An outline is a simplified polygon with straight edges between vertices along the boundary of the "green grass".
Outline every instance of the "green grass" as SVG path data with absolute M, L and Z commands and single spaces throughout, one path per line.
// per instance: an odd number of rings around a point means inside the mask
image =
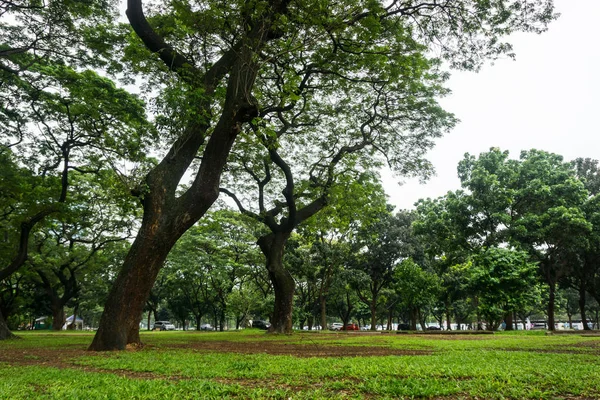
M 141 339 L 148 345 L 141 350 L 106 353 L 88 353 L 83 351 L 91 341 L 91 334 L 37 333 L 31 331 L 21 335 L 22 340 L 0 341 L 0 399 L 59 398 L 63 399 L 248 398 L 301 399 L 328 398 L 378 398 L 517 399 L 600 398 L 600 338 L 573 335 L 547 336 L 542 333 L 511 333 L 455 339 L 447 337 L 385 334 L 364 336 L 353 334 L 296 334 L 288 336 L 266 335 L 257 331 L 226 333 L 144 332 Z M 264 352 L 273 347 L 302 355 L 321 348 L 340 353 L 334 357 L 299 357 L 289 354 L 273 355 Z M 357 345 L 364 354 L 377 350 L 379 354 L 389 351 L 420 350 L 424 355 L 343 356 Z M 222 346 L 247 352 L 249 347 L 257 351 L 247 354 L 219 351 Z

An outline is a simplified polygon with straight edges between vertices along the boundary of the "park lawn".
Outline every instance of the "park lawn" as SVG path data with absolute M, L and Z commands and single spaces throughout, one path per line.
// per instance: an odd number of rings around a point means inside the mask
M 93 353 L 85 351 L 93 335 L 78 333 L 27 332 L 20 335 L 21 339 L 0 342 L 0 399 L 60 398 L 65 399 L 125 399 L 270 398 L 283 399 L 348 398 L 523 399 L 600 399 L 600 337 L 584 337 L 580 335 L 545 335 L 541 332 L 521 332 L 476 336 L 412 335 L 340 333 L 297 333 L 289 336 L 267 335 L 255 329 L 239 332 L 150 332 L 142 334 L 144 348 L 117 352 Z

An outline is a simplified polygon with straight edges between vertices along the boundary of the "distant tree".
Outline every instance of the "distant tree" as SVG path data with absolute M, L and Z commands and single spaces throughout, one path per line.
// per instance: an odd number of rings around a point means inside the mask
M 580 253 L 589 246 L 589 236 L 593 227 L 586 219 L 582 208 L 588 197 L 588 193 L 581 181 L 577 179 L 571 165 L 564 162 L 561 156 L 537 150 L 532 150 L 521 154 L 514 198 L 513 212 L 518 216 L 511 225 L 511 241 L 528 251 L 539 266 L 540 274 L 549 288 L 548 308 L 547 312 L 549 329 L 555 330 L 554 311 L 554 302 L 557 283 L 574 270 Z
M 410 325 L 410 330 L 417 330 L 417 322 L 419 322 L 424 330 L 425 324 L 424 312 L 426 308 L 433 307 L 441 289 L 441 283 L 439 277 L 433 273 L 427 271 L 414 262 L 411 258 L 407 258 L 398 265 L 394 271 L 395 277 L 394 289 L 399 295 L 402 306 L 408 310 Z
M 504 319 L 508 330 L 513 328 L 513 315 L 516 311 L 526 308 L 536 300 L 535 292 L 531 290 L 537 285 L 537 265 L 531 262 L 527 253 L 504 248 L 487 248 L 479 253 L 474 255 L 469 263 L 465 265 L 467 278 L 467 289 L 470 294 L 476 297 L 479 312 L 486 320 L 488 329 L 495 330 Z
M 360 227 L 352 244 L 352 259 L 349 266 L 355 271 L 353 278 L 352 285 L 359 299 L 369 308 L 371 316 L 371 330 L 375 330 L 377 323 L 377 310 L 385 298 L 381 298 L 382 291 L 389 288 L 394 278 L 394 268 L 407 254 L 407 242 L 403 240 L 406 229 L 410 227 L 410 221 L 403 221 L 398 217 L 393 215 L 390 208 L 385 212 L 380 212 L 372 223 Z

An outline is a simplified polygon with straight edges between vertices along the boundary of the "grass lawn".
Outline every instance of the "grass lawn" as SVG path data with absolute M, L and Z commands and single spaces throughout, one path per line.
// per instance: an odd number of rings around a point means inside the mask
M 543 332 L 521 332 L 475 336 L 460 336 L 332 333 L 299 333 L 288 336 L 272 336 L 252 329 L 241 332 L 150 332 L 142 334 L 144 349 L 104 353 L 87 353 L 86 348 L 92 340 L 92 334 L 82 333 L 19 332 L 21 339 L 0 342 L 0 399 L 58 398 L 63 399 L 127 399 L 270 398 L 285 399 L 346 398 L 521 399 L 600 399 L 600 337 L 585 337 L 578 335 L 545 336 Z

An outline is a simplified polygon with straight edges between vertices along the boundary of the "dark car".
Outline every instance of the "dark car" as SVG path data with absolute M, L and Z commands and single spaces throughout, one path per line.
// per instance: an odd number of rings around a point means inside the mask
M 349 331 L 356 331 L 360 330 L 360 328 L 357 324 L 351 323 L 350 324 L 346 324 L 342 329 L 342 330 Z
M 410 328 L 410 324 L 406 323 L 401 323 L 399 324 L 398 325 L 397 330 L 411 330 Z
M 268 330 L 269 329 L 271 325 L 269 322 L 262 320 L 254 320 L 252 323 L 252 327 L 255 328 L 266 330 Z
M 441 330 L 441 327 L 437 326 L 430 326 L 426 328 L 429 331 L 437 331 Z

